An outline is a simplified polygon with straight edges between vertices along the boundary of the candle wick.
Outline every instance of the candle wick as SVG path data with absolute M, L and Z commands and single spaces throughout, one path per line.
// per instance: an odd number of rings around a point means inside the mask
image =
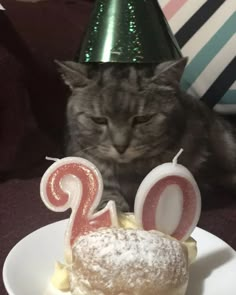
M 182 147 L 173 159 L 172 161 L 175 166 L 177 163 L 178 158 L 182 153 L 184 151 Z
M 60 159 L 46 156 L 45 159 L 51 161 L 55 161 L 55 162 L 59 160 Z

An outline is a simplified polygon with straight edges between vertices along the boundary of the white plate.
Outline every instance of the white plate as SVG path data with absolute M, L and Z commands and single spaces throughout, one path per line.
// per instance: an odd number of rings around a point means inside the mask
M 34 295 L 57 294 L 57 292 L 47 291 L 49 285 L 49 281 L 54 269 L 54 263 L 58 260 L 63 261 L 63 252 L 64 236 L 67 220 L 63 220 L 43 227 L 32 233 L 19 242 L 11 251 L 7 257 L 3 269 L 3 278 L 6 289 L 10 295 Z M 190 280 L 187 295 L 236 295 L 236 252 L 228 245 L 220 239 L 204 230 L 196 228 L 192 235 L 198 241 L 198 257 L 195 263 L 191 266 L 190 275 Z

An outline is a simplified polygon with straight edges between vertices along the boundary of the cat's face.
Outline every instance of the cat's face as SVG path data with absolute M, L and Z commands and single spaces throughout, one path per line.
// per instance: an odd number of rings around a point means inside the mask
M 172 65 L 168 80 L 164 69 L 163 68 L 170 67 L 170 64 L 165 63 L 156 68 L 148 69 L 117 65 L 90 67 L 82 67 L 74 69 L 76 75 L 78 80 L 74 76 L 74 80 L 65 75 L 65 71 L 63 71 L 66 82 L 72 87 L 72 94 L 68 103 L 67 116 L 70 134 L 72 138 L 72 150 L 75 152 L 80 149 L 96 154 L 97 157 L 111 159 L 121 163 L 127 163 L 138 158 L 149 156 L 156 150 L 164 147 L 167 142 L 167 135 L 169 131 L 170 120 L 179 110 L 179 103 L 177 98 L 178 86 L 178 79 L 171 74 L 176 74 L 176 69 Z M 169 81 L 174 78 L 176 81 Z M 73 85 L 69 82 L 73 80 Z

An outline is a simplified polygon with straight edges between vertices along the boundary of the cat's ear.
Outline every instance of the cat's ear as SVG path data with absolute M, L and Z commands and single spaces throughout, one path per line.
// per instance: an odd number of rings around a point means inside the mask
M 170 82 L 170 81 L 179 83 L 183 74 L 184 70 L 188 60 L 189 59 L 185 57 L 180 59 L 171 61 L 167 61 L 160 64 L 156 67 L 154 75 L 151 80 L 154 82 L 162 81 L 163 82 Z
M 89 82 L 90 81 L 87 76 L 87 68 L 85 65 L 71 61 L 61 61 L 55 60 L 55 62 L 58 66 L 59 67 L 59 71 L 66 85 L 67 84 L 72 90 L 75 88 L 82 87 L 86 86 Z

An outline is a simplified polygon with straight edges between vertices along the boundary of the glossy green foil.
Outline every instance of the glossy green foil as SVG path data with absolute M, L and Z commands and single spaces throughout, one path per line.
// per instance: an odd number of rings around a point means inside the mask
M 92 13 L 90 22 L 82 43 L 80 50 L 77 55 L 76 61 L 83 62 L 109 62 L 132 63 L 158 63 L 164 60 L 175 59 L 181 57 L 180 51 L 176 41 L 162 12 L 156 0 L 96 0 L 94 9 Z

